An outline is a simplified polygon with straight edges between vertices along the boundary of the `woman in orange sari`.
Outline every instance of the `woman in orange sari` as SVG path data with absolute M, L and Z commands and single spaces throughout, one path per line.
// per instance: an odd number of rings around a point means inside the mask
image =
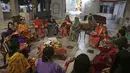
M 63 24 L 62 24 L 60 29 L 58 35 L 62 37 L 66 37 L 69 36 L 70 28 L 70 27 L 72 23 L 68 15 L 67 15 L 65 19 L 64 20 Z
M 34 25 L 36 32 L 37 33 L 39 38 L 45 37 L 47 34 L 46 30 L 45 30 L 43 25 L 41 24 L 43 24 L 41 19 L 38 18 L 40 17 L 36 17 L 36 19 L 34 21 Z
M 17 29 L 19 33 L 20 33 L 23 38 L 25 38 L 25 39 L 28 43 L 30 40 L 34 40 L 32 39 L 34 38 L 32 33 L 31 32 L 31 31 L 28 26 L 29 25 L 25 24 L 25 20 L 23 18 L 21 21 L 21 24 L 18 25 L 18 29 Z
M 99 24 L 96 28 L 94 32 L 92 32 L 89 36 L 89 42 L 90 46 L 95 47 L 97 47 L 100 41 L 103 37 L 103 35 L 104 37 L 107 31 L 106 25 L 105 27 L 103 24 Z

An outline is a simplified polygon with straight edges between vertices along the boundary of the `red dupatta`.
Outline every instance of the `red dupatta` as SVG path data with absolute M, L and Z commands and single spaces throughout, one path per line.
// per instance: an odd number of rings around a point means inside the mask
M 65 18 L 65 20 L 64 21 L 72 24 L 71 20 L 69 19 L 71 18 Z
M 42 20 L 38 19 L 39 20 L 35 20 L 34 23 L 34 27 L 37 28 L 41 27 L 42 25 Z
M 101 35 L 102 33 L 106 32 L 106 27 L 104 26 L 97 26 L 95 30 L 95 31 L 97 35 Z

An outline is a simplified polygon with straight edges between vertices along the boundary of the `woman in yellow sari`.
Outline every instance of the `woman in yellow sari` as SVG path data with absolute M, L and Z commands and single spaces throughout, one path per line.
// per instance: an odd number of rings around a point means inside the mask
M 7 59 L 7 64 L 4 66 L 7 66 L 8 72 L 6 73 L 25 73 L 30 66 L 27 60 L 21 52 L 20 54 L 19 46 L 20 48 L 20 43 L 17 39 L 17 38 L 14 37 L 16 36 L 12 36 L 9 42 L 10 42 L 10 46 L 9 46 L 11 51 L 9 53 L 9 57 Z
M 29 28 L 27 24 L 25 24 L 25 20 L 23 18 L 21 21 L 21 24 L 18 25 L 18 31 L 21 35 L 24 39 L 25 37 L 25 39 L 28 43 L 30 40 L 33 40 L 33 34 L 32 34 L 30 29 Z

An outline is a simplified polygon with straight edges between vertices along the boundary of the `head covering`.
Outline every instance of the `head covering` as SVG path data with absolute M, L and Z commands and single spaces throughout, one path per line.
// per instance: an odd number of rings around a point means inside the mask
M 69 15 L 66 15 L 65 20 L 69 22 L 71 22 Z
M 51 60 L 51 58 L 54 54 L 54 48 L 50 47 L 46 47 L 43 49 L 43 53 L 42 60 L 43 62 L 47 62 L 50 58 Z
M 7 32 L 10 34 L 13 34 L 11 33 L 15 32 L 15 30 L 10 28 L 9 26 L 11 26 L 9 25 L 16 26 L 11 22 L 8 23 L 8 28 Z
M 74 62 L 73 72 L 71 73 L 88 73 L 89 71 L 90 65 L 90 61 L 87 55 L 85 54 L 81 54 L 75 58 L 75 64 Z
M 9 43 L 10 41 L 10 46 L 9 47 L 11 51 L 12 55 L 13 54 L 18 51 L 20 47 L 20 43 L 17 38 L 16 35 L 13 35 L 10 40 Z
M 8 29 L 12 29 L 9 27 L 10 24 L 14 26 L 15 25 L 11 22 L 9 22 L 8 25 Z
M 73 26 L 75 27 L 79 25 L 80 23 L 79 18 L 77 17 L 75 17 L 75 20 Z

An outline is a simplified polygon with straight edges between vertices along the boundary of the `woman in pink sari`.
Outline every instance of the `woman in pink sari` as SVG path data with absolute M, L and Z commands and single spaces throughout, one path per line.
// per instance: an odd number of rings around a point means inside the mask
M 72 23 L 68 15 L 67 15 L 65 19 L 64 20 L 63 24 L 62 24 L 60 29 L 58 35 L 62 37 L 66 37 L 69 36 L 70 28 L 70 27 Z
M 40 17 L 36 17 L 36 19 L 34 21 L 34 26 L 37 34 L 39 38 L 45 37 L 47 34 L 46 30 L 45 30 L 43 25 L 41 24 L 43 24 L 41 19 L 38 18 Z

